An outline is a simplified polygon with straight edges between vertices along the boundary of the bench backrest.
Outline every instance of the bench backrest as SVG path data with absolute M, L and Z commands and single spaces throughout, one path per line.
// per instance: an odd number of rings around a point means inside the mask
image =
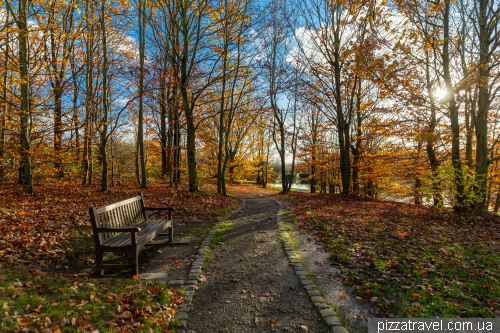
M 96 209 L 91 207 L 90 211 L 91 219 L 94 228 L 106 227 L 109 228 L 121 228 L 133 226 L 146 220 L 147 218 L 144 208 L 144 202 L 142 193 L 135 197 L 121 201 L 120 202 Z M 99 238 L 101 243 L 117 234 L 118 233 L 107 232 L 103 233 L 99 233 Z

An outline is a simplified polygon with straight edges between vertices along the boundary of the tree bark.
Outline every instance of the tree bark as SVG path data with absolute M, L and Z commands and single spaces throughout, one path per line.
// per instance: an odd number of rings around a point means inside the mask
M 490 104 L 489 93 L 489 74 L 490 70 L 489 65 L 491 56 L 489 52 L 491 31 L 487 20 L 489 0 L 479 0 L 479 64 L 478 70 L 479 74 L 478 81 L 478 104 L 476 122 L 476 176 L 479 184 L 478 193 L 482 200 L 475 205 L 475 210 L 485 211 L 489 208 L 486 206 L 488 169 L 491 161 L 488 157 L 488 113 Z M 498 21 L 498 16 L 492 20 Z M 495 25 L 499 24 L 495 21 Z
M 103 67 L 103 84 L 103 90 L 102 94 L 103 102 L 103 109 L 102 130 L 101 137 L 100 152 L 102 164 L 102 173 L 101 188 L 102 192 L 108 191 L 108 162 L 107 158 L 108 120 L 108 116 L 109 112 L 108 108 L 108 77 L 107 79 L 108 71 L 107 42 L 106 19 L 105 6 L 106 2 L 105 0 L 101 0 L 101 27 L 102 33 Z
M 450 40 L 449 31 L 450 0 L 445 0 L 445 4 L 443 24 L 443 51 L 442 55 L 443 65 L 443 77 L 446 86 L 448 97 L 448 107 L 452 133 L 452 163 L 455 174 L 455 184 L 457 191 L 457 195 L 456 197 L 457 203 L 454 208 L 457 211 L 468 209 L 468 207 L 464 207 L 465 203 L 464 182 L 460 152 L 460 128 L 459 109 L 456 103 L 454 89 L 452 83 L 450 68 L 449 45 Z
M 91 154 L 91 121 L 93 109 L 93 49 L 94 31 L 93 24 L 90 23 L 90 19 L 93 14 L 93 8 L 91 2 L 87 0 L 85 12 L 86 26 L 88 32 L 88 36 L 86 39 L 86 69 L 85 84 L 86 84 L 84 132 L 83 144 L 82 169 L 82 185 L 91 184 L 90 173 L 89 175 L 90 170 L 89 157 Z
M 6 143 L 6 131 L 7 109 L 8 105 L 7 100 L 7 86 L 8 72 L 9 46 L 10 34 L 11 33 L 7 32 L 6 37 L 4 56 L 3 90 L 2 97 L 3 101 L 2 108 L 0 135 L 0 182 L 4 182 L 6 179 L 6 165 L 5 161 Z M 9 11 L 7 11 L 5 22 L 8 24 L 10 20 L 9 19 Z
M 145 26 L 144 13 L 146 6 L 145 4 L 146 0 L 139 0 L 138 5 L 138 15 L 139 37 L 139 48 L 140 66 L 139 89 L 139 100 L 138 123 L 138 137 L 137 139 L 139 147 L 139 154 L 141 174 L 141 181 L 140 185 L 143 189 L 148 187 L 147 178 L 147 173 L 145 159 L 144 139 L 143 118 L 143 110 L 144 88 L 144 69 L 145 47 Z
M 29 58 L 28 35 L 29 31 L 28 26 L 28 0 L 20 0 L 19 3 L 18 26 L 19 30 L 19 51 L 20 77 L 21 81 L 20 84 L 21 96 L 20 119 L 21 129 L 20 133 L 21 147 L 22 163 L 21 167 L 22 171 L 22 179 L 23 189 L 26 194 L 32 194 L 34 190 L 33 185 L 31 158 L 31 146 L 30 133 L 29 129 L 31 112 L 30 107 L 30 102 L 29 85 L 30 81 L 29 72 Z

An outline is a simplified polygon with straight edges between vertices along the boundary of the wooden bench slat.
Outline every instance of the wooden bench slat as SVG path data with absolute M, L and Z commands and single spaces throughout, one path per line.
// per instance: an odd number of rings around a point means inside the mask
M 107 211 L 112 210 L 120 206 L 122 206 L 126 204 L 141 200 L 141 198 L 140 196 L 136 196 L 136 197 L 131 198 L 103 207 L 99 208 L 96 210 L 96 214 L 101 214 Z
M 138 236 L 137 243 L 143 243 L 147 239 L 148 239 L 150 235 L 155 234 L 163 225 L 167 224 L 167 226 L 170 224 L 171 220 L 157 220 L 153 221 L 148 221 L 135 225 L 142 229 Z M 131 245 L 131 238 L 130 233 L 122 233 L 102 244 L 103 246 L 112 247 L 128 246 Z

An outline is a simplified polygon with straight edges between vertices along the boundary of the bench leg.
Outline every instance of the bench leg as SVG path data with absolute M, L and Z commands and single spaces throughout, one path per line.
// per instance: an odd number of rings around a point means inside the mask
M 172 242 L 173 242 L 173 222 L 172 224 L 169 228 L 169 241 Z
M 102 251 L 98 250 L 96 252 L 96 269 L 95 273 L 99 276 L 102 276 L 103 271 L 102 269 L 103 257 L 104 253 Z
M 138 260 L 138 252 L 135 248 L 135 250 L 133 250 L 131 254 L 132 256 L 132 275 L 139 275 Z

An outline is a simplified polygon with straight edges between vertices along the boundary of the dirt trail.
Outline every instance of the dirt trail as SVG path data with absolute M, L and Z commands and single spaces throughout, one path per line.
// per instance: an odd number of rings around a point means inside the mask
M 312 304 L 294 271 L 288 263 L 285 252 L 279 240 L 276 222 L 277 205 L 272 200 L 256 196 L 248 195 L 241 198 L 246 202 L 246 206 L 221 227 L 213 242 L 216 246 L 211 249 L 211 254 L 205 263 L 203 270 L 206 280 L 199 285 L 194 297 L 187 328 L 199 333 L 232 332 L 328 332 L 328 328 Z

